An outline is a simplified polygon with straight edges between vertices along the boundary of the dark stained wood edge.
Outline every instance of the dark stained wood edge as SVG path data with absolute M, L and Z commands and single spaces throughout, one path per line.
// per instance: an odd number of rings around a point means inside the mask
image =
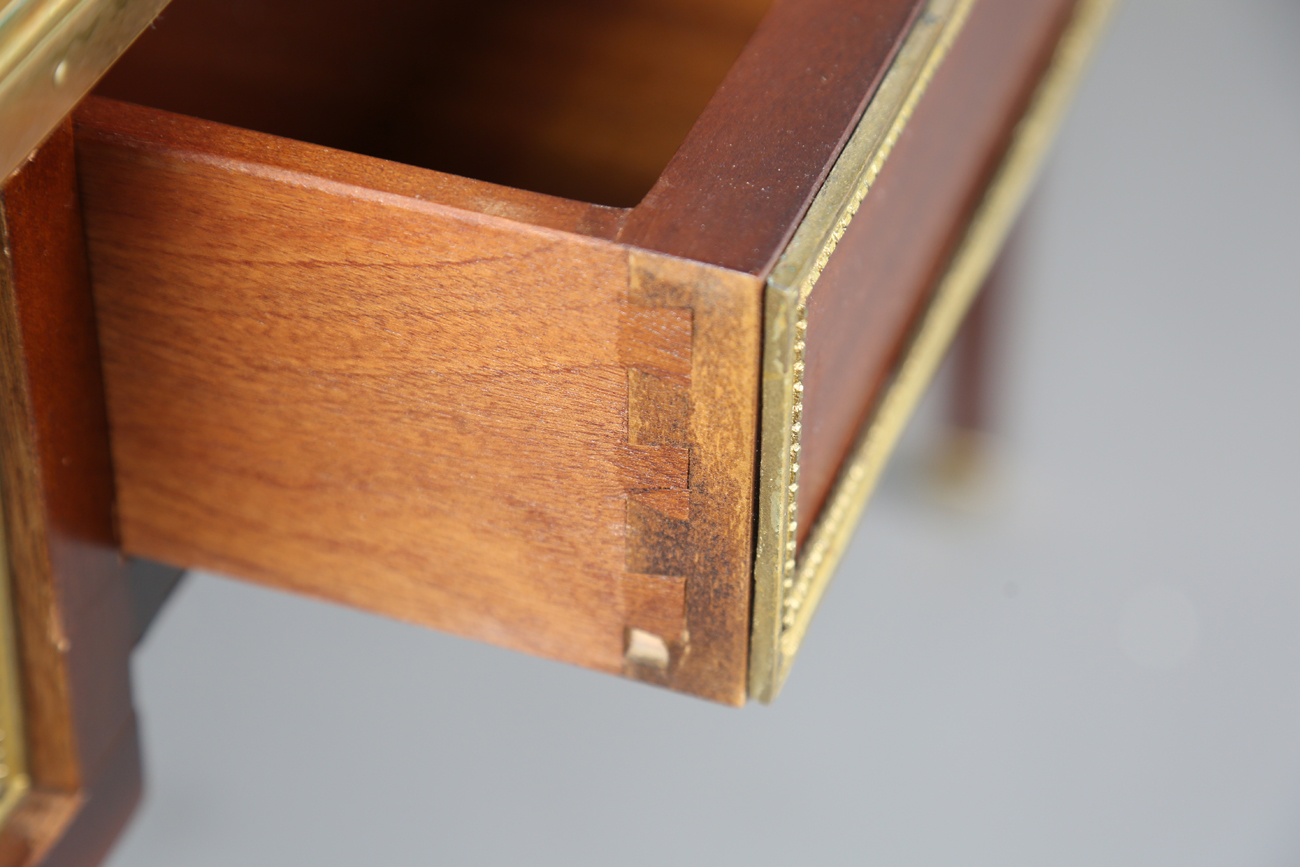
M 133 623 L 127 591 L 125 563 L 117 552 L 112 516 L 114 489 L 102 377 L 79 205 L 71 121 L 65 121 L 0 194 L 5 254 L 0 261 L 0 472 L 3 478 L 3 505 L 19 652 L 29 769 L 34 787 L 10 822 L 28 822 L 33 863 L 92 864 L 91 853 L 105 851 L 139 796 L 139 761 L 128 676 Z M 65 860 L 40 862 L 77 802 L 88 808 L 69 828 L 78 835 Z M 46 818 L 35 823 L 33 809 Z
M 629 216 L 618 238 L 628 244 L 762 277 L 774 265 L 888 68 L 924 2 L 920 0 L 777 0 L 655 186 Z
M 536 226 L 612 240 L 628 212 L 623 209 L 578 202 L 342 151 L 92 95 L 73 112 L 79 135 L 90 134 L 112 141 L 129 142 L 138 148 L 189 153 L 213 153 L 264 172 L 277 170 L 297 175 L 311 174 L 374 191 L 408 197 Z

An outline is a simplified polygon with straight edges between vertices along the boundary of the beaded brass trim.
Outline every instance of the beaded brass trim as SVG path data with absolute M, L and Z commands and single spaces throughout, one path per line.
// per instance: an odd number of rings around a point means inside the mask
M 799 436 L 801 422 L 802 357 L 807 297 L 969 12 L 972 0 L 930 0 L 767 284 L 765 320 L 759 508 L 749 686 L 751 696 L 768 703 L 776 697 L 869 495 L 899 435 L 1002 245 L 1065 111 L 1070 96 L 1113 5 L 1113 0 L 1080 0 L 1011 143 L 876 410 L 867 423 L 802 551 L 796 544 Z
M 806 324 L 806 299 L 965 20 L 974 0 L 931 0 L 913 26 L 852 135 L 766 284 L 760 451 L 760 477 L 749 683 L 750 696 L 769 702 L 779 689 L 778 672 L 784 668 L 780 640 L 798 617 L 804 594 L 795 592 L 797 558 L 797 502 L 802 401 L 803 341 Z

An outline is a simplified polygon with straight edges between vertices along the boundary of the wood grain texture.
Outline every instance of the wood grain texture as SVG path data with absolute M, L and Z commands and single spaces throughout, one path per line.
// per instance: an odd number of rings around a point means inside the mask
M 759 284 L 755 279 L 687 263 L 648 283 L 620 244 L 467 211 L 405 194 L 401 167 L 388 164 L 398 183 L 363 186 L 329 175 L 330 161 L 312 157 L 297 171 L 255 159 L 283 146 L 269 137 L 94 100 L 78 116 L 78 156 L 109 403 L 122 539 L 127 552 L 182 565 L 215 569 L 552 658 L 613 672 L 623 672 L 627 629 L 686 623 L 665 639 L 677 646 L 665 683 L 722 701 L 743 701 L 748 603 L 748 521 L 756 416 Z M 646 539 L 681 539 L 688 523 L 685 548 L 659 560 L 644 552 Z M 348 178 L 386 179 L 355 156 Z M 683 425 L 682 390 L 691 403 Z M 724 411 L 726 432 L 712 432 Z
M 800 543 L 806 538 L 863 423 L 884 386 L 916 318 L 957 242 L 1041 75 L 1074 6 L 1073 0 L 980 0 L 809 297 L 803 399 L 804 404 L 799 497 Z
M 304 171 L 339 183 L 437 203 L 536 226 L 612 239 L 624 217 L 623 210 L 576 202 L 433 171 L 424 171 L 379 159 L 359 160 L 352 154 L 274 136 L 248 136 L 241 130 L 220 124 L 195 125 L 190 118 L 116 102 L 89 97 L 82 111 L 101 115 L 111 111 L 113 124 L 103 124 L 103 134 L 133 141 L 144 135 L 166 136 L 179 148 L 189 147 L 199 154 L 206 149 L 257 167 L 265 175 L 281 172 L 286 179 Z
M 757 427 L 761 308 L 759 282 L 750 276 L 640 251 L 630 252 L 630 300 L 656 309 L 689 307 L 692 315 L 692 351 L 685 444 L 690 453 L 689 496 L 685 516 L 644 495 L 629 497 L 628 570 L 675 574 L 684 577 L 686 622 L 679 642 L 661 634 L 672 653 L 664 682 L 675 688 L 740 705 L 745 701 L 752 566 L 753 498 Z M 630 415 L 656 418 L 653 437 L 665 440 L 680 436 L 682 401 L 671 389 L 656 393 L 630 391 L 630 401 L 656 402 L 658 410 L 635 409 Z M 636 666 L 626 673 L 654 680 L 654 674 Z M 637 436 L 647 437 L 643 426 Z
M 62 833 L 77 833 L 87 846 L 107 846 L 136 801 L 139 776 L 128 667 L 133 625 L 125 584 L 125 568 L 117 554 L 112 526 L 113 480 L 94 318 L 79 209 L 71 123 L 63 125 L 0 193 L 5 255 L 0 260 L 0 471 L 3 475 L 3 509 L 18 638 L 30 773 L 35 787 L 31 803 L 43 802 L 47 820 L 24 832 L 32 862 L 37 864 Z M 90 789 L 109 784 L 91 813 L 78 808 Z M 93 863 L 77 859 L 47 863 Z

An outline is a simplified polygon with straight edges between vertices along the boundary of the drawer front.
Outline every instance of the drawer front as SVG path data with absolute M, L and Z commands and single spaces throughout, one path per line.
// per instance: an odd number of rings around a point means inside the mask
M 769 702 L 778 693 L 867 499 L 914 406 L 931 378 L 1013 223 L 1111 5 L 1105 0 L 981 0 L 932 3 L 912 32 L 767 284 L 761 463 L 750 694 Z

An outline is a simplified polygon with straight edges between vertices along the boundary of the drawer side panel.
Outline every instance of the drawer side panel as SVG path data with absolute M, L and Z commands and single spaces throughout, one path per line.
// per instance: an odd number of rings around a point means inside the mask
M 748 607 L 748 535 L 758 348 L 756 280 L 684 263 L 664 298 L 647 294 L 624 246 L 500 219 L 148 137 L 115 135 L 111 117 L 102 111 L 80 119 L 78 155 L 105 370 L 123 545 L 128 552 L 244 577 L 540 655 L 610 672 L 623 672 L 728 702 L 743 700 Z M 726 449 L 699 426 L 719 424 L 715 406 L 728 415 Z M 628 656 L 648 640 L 664 645 L 668 660 Z M 713 558 L 719 533 L 738 558 Z M 750 355 L 718 360 L 710 343 Z

